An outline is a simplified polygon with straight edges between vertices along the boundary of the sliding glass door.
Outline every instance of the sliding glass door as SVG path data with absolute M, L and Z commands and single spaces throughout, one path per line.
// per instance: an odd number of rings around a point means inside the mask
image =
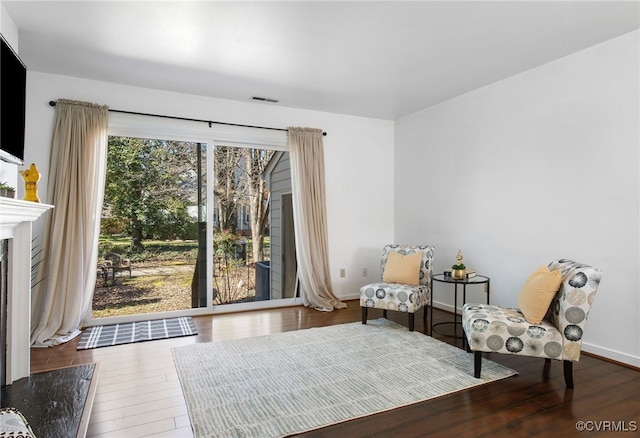
M 107 174 L 99 249 L 98 277 L 93 300 L 93 319 L 205 308 L 212 309 L 223 306 L 249 304 L 295 297 L 295 250 L 291 204 L 291 178 L 288 153 L 244 144 L 204 142 L 191 142 L 133 137 L 111 136 L 109 140 Z

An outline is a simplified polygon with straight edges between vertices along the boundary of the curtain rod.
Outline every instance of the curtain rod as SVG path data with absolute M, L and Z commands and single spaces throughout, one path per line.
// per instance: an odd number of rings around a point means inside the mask
M 212 124 L 218 124 L 232 126 L 262 129 L 282 131 L 288 131 L 288 129 L 282 128 L 277 128 L 233 123 L 216 121 L 212 121 L 200 119 L 188 118 L 176 116 L 163 115 L 120 110 L 110 109 L 107 111 L 127 114 L 157 117 L 178 120 L 198 122 L 208 123 L 210 129 Z M 49 101 L 49 106 L 56 106 L 56 101 Z M 327 133 L 323 131 L 323 136 L 327 136 Z

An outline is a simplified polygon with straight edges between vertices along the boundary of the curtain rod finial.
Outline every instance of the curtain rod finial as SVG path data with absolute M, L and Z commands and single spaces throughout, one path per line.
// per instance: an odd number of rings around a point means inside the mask
M 327 136 L 327 132 L 323 132 L 322 136 L 323 134 L 323 136 Z
M 49 105 L 53 107 L 54 106 L 56 106 L 56 102 L 52 100 L 50 102 L 49 100 Z

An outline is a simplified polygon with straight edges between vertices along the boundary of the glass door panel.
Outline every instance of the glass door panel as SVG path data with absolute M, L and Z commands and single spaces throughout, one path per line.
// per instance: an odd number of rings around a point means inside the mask
M 108 145 L 107 172 L 99 248 L 98 276 L 93 301 L 93 318 L 142 314 L 187 309 L 206 305 L 206 298 L 201 300 L 202 290 L 206 290 L 206 275 L 199 272 L 199 263 L 206 250 L 206 208 L 206 144 L 155 139 L 110 136 Z

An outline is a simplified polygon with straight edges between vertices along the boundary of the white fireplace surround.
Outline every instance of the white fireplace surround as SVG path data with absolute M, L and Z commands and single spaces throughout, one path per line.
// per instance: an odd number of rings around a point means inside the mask
M 8 252 L 7 309 L 6 370 L 1 370 L 6 375 L 6 384 L 10 384 L 21 378 L 29 376 L 30 372 L 31 288 L 31 257 L 32 223 L 54 206 L 45 204 L 8 198 L 0 197 L 0 240 L 9 239 Z

